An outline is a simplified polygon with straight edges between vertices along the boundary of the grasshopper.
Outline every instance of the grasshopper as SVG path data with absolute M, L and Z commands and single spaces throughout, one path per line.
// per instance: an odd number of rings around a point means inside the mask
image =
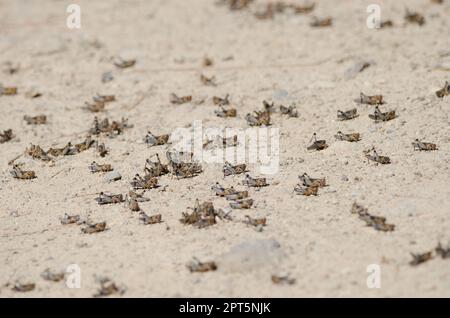
M 397 117 L 396 113 L 395 111 L 381 112 L 378 106 L 375 106 L 374 114 L 370 114 L 368 115 L 369 117 L 370 118 L 376 122 L 384 121 L 388 121 L 393 119 Z
M 371 95 L 373 96 L 365 95 L 362 91 L 360 94 L 360 98 L 356 100 L 358 102 L 362 104 L 375 105 L 385 104 L 384 103 L 383 96 L 381 95 Z
M 215 262 L 214 261 L 206 262 L 201 262 L 196 258 L 194 256 L 194 259 L 186 265 L 190 272 L 200 272 L 215 271 L 217 268 L 217 266 Z
M 294 191 L 298 194 L 306 196 L 310 196 L 312 195 L 316 196 L 318 193 L 319 185 L 315 184 L 314 185 L 306 186 L 301 184 L 297 184 L 294 188 Z
M 425 151 L 429 151 L 438 150 L 437 145 L 433 143 L 425 142 L 420 141 L 419 139 L 415 139 L 415 140 L 412 144 L 414 148 L 414 150 Z
M 251 226 L 266 226 L 266 223 L 267 221 L 265 217 L 263 218 L 252 218 L 248 215 L 246 215 L 246 221 L 245 219 L 244 223 Z
M 423 253 L 420 254 L 410 253 L 413 259 L 411 260 L 409 264 L 412 266 L 416 266 L 425 262 L 432 259 L 433 258 L 432 253 L 432 251 Z
M 50 161 L 52 160 L 48 155 L 39 145 L 35 145 L 31 144 L 30 147 L 25 150 L 25 153 L 35 159 L 38 159 L 44 161 Z
M 102 297 L 117 294 L 121 295 L 124 294 L 125 290 L 124 288 L 118 286 L 112 281 L 108 278 L 102 278 L 99 280 L 100 284 L 100 288 L 94 296 L 95 297 Z
M 46 124 L 47 120 L 47 118 L 45 115 L 29 116 L 25 115 L 23 118 L 27 123 L 29 125 L 35 125 Z
M 327 186 L 326 182 L 326 178 L 312 178 L 306 173 L 302 174 L 304 175 L 299 176 L 299 178 L 303 186 L 309 187 L 312 186 L 325 187 Z
M 95 223 L 91 224 L 89 223 L 85 226 L 87 227 L 82 228 L 81 231 L 86 234 L 91 234 L 105 231 L 106 227 L 106 222 L 98 222 L 100 223 Z
M 140 212 L 140 221 L 145 225 L 153 224 L 162 223 L 162 218 L 161 214 L 157 214 L 150 216 L 148 215 L 144 212 Z
M 215 210 L 212 202 L 208 201 L 200 204 L 198 199 L 197 199 L 192 213 L 183 212 L 180 221 L 181 223 L 186 225 L 191 224 L 199 228 L 202 228 L 216 224 L 215 216 L 216 218 L 217 214 Z
M 26 283 L 16 282 L 13 287 L 12 290 L 16 292 L 27 292 L 31 291 L 35 289 L 35 284 L 33 283 Z
M 357 113 L 357 109 L 355 108 L 347 111 L 343 111 L 339 110 L 337 112 L 337 116 L 338 120 L 344 121 L 347 120 L 353 119 L 359 116 Z
M 10 171 L 10 172 L 13 177 L 17 179 L 28 180 L 32 179 L 37 178 L 35 172 L 30 170 L 26 171 L 27 170 L 22 170 L 18 164 L 14 164 L 13 166 L 13 170 Z
M 158 179 L 155 177 L 150 176 L 152 175 L 144 175 L 144 177 L 142 177 L 138 174 L 136 174 L 132 181 L 130 183 L 133 188 L 133 189 L 137 190 L 138 189 L 151 189 L 159 187 L 158 183 Z
M 115 194 L 100 192 L 99 196 L 96 198 L 95 199 L 98 203 L 99 205 L 112 204 L 120 203 L 124 201 L 123 196 L 122 194 Z
M 447 81 L 446 80 L 444 87 L 436 91 L 436 96 L 440 98 L 444 98 L 442 97 L 447 96 L 450 94 L 450 83 Z
M 254 200 L 250 198 L 246 198 L 244 199 L 239 199 L 234 201 L 230 201 L 229 203 L 231 208 L 234 209 L 250 209 L 253 204 Z
M 206 75 L 201 74 L 200 77 L 200 81 L 201 81 L 203 85 L 208 86 L 217 86 L 216 81 L 216 80 L 215 76 L 209 77 L 204 76 Z
M 80 221 L 80 216 L 78 215 L 70 215 L 66 213 L 65 213 L 63 218 L 60 219 L 62 225 L 74 224 L 77 223 L 77 225 Z
M 228 94 L 223 98 L 215 96 L 213 97 L 213 101 L 214 105 L 220 106 L 224 106 L 229 105 L 229 94 Z
M 250 126 L 259 126 L 263 125 L 267 126 L 271 124 L 270 121 L 270 114 L 271 112 L 267 110 L 263 111 L 254 111 L 254 114 L 247 114 L 245 118 Z
M 167 151 L 166 154 L 167 158 L 172 169 L 172 173 L 178 178 L 190 178 L 196 176 L 202 172 L 202 167 L 200 163 L 194 162 L 182 162 L 179 157 L 188 156 L 191 161 L 194 154 L 190 153 L 176 152 Z
M 366 150 L 364 152 L 366 158 L 375 162 L 382 164 L 390 164 L 391 162 L 389 157 L 385 156 L 379 156 L 374 147 L 372 149 Z M 372 155 L 371 153 L 372 151 Z
M 310 141 L 310 142 L 314 140 L 314 141 L 311 145 L 307 147 L 307 150 L 314 150 L 319 151 L 327 148 L 328 146 L 325 140 L 317 140 L 317 136 L 316 133 L 314 133 Z
M 230 108 L 226 109 L 220 105 L 219 106 L 220 110 L 216 110 L 214 111 L 217 116 L 223 118 L 232 117 L 236 117 L 237 113 L 236 109 L 234 108 Z
M 103 172 L 108 172 L 113 170 L 112 166 L 109 164 L 99 164 L 94 161 L 90 164 L 89 169 L 92 173 Z
M 104 143 L 99 143 L 97 140 L 96 145 L 96 149 L 97 153 L 101 156 L 99 157 L 105 157 L 108 153 L 109 152 Z
M 150 160 L 151 158 L 146 159 L 146 163 L 144 169 L 146 175 L 150 175 L 152 177 L 158 177 L 166 174 L 170 172 L 167 165 L 161 163 L 160 159 L 158 154 L 156 154 L 157 159 L 157 163 Z
M 0 133 L 0 144 L 3 143 L 7 142 L 13 139 L 14 137 L 12 130 L 13 129 L 7 129 L 9 130 L 4 130 L 3 133 Z
M 375 230 L 387 232 L 394 231 L 395 227 L 395 225 L 386 223 L 386 218 L 384 217 L 378 216 L 374 216 L 368 213 L 368 209 L 354 202 L 351 209 L 351 213 L 354 214 L 358 214 L 359 218 L 365 222 L 367 226 L 372 226 Z
M 4 87 L 1 83 L 0 85 L 0 96 L 3 95 L 7 96 L 16 95 L 18 90 L 17 91 L 17 87 Z
M 65 277 L 65 273 L 64 271 L 58 272 L 53 272 L 48 268 L 43 272 L 42 272 L 40 276 L 45 280 L 48 281 L 57 282 L 62 281 Z
M 314 17 L 310 24 L 311 27 L 327 27 L 332 26 L 332 18 L 330 17 L 328 17 L 320 19 L 316 17 Z
M 288 115 L 290 117 L 294 118 L 298 117 L 298 112 L 295 105 L 291 105 L 287 107 L 280 105 L 280 113 L 284 115 Z
M 248 174 L 246 174 L 246 177 L 244 181 L 243 180 L 243 184 L 248 186 L 251 187 L 262 187 L 267 186 L 269 185 L 266 180 L 266 178 L 253 178 Z
M 170 103 L 174 104 L 178 104 L 178 105 L 190 102 L 192 101 L 192 97 L 191 95 L 180 97 L 173 93 L 171 93 L 169 97 L 169 99 Z
M 245 173 L 247 171 L 246 168 L 246 164 L 239 164 L 234 166 L 229 163 L 230 162 L 225 162 L 223 169 L 224 176 L 234 175 L 239 174 Z
M 405 16 L 405 20 L 409 23 L 415 23 L 421 26 L 424 24 L 425 24 L 425 20 L 424 16 L 416 12 L 411 12 L 408 10 L 407 9 Z
M 338 140 L 352 142 L 356 142 L 360 140 L 361 140 L 360 135 L 361 134 L 357 133 L 344 134 L 340 131 L 339 130 L 335 136 L 336 139 Z
M 144 138 L 144 142 L 150 146 L 154 146 L 163 145 L 167 143 L 169 138 L 169 134 L 165 134 L 158 136 L 153 135 L 149 130 Z
M 296 279 L 288 277 L 290 276 L 285 276 L 273 275 L 271 277 L 272 282 L 276 284 L 284 284 L 291 285 L 295 284 L 296 280 Z
M 448 246 L 445 248 L 442 246 L 440 242 L 439 242 L 437 247 L 435 248 L 436 254 L 441 256 L 444 259 L 450 258 L 450 246 Z

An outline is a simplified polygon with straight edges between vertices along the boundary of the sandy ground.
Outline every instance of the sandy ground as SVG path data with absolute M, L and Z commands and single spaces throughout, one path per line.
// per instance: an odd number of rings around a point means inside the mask
M 96 1 L 77 1 L 82 10 L 81 30 L 71 30 L 66 27 L 68 1 L 0 1 L 0 62 L 20 63 L 20 71 L 11 75 L 1 73 L 0 82 L 6 86 L 18 86 L 17 96 L 0 96 L 0 130 L 13 129 L 16 139 L 0 145 L 0 297 L 42 296 L 47 297 L 91 297 L 99 287 L 96 277 L 105 275 L 126 288 L 125 297 L 254 297 L 350 296 L 363 297 L 450 296 L 450 261 L 438 257 L 418 266 L 410 266 L 411 254 L 432 250 L 439 242 L 450 243 L 449 117 L 450 97 L 439 99 L 434 94 L 450 77 L 449 70 L 436 69 L 436 64 L 450 61 L 450 3 L 434 4 L 427 0 L 380 1 L 383 19 L 392 19 L 395 27 L 376 31 L 366 28 L 368 0 L 318 0 L 315 11 L 307 15 L 279 14 L 272 20 L 257 20 L 250 11 L 233 12 L 208 0 Z M 215 182 L 245 190 L 242 175 L 224 178 L 219 165 L 204 165 L 205 171 L 195 178 L 178 180 L 166 174 L 159 183 L 168 187 L 147 191 L 149 201 L 140 205 L 148 214 L 161 213 L 165 223 L 145 226 L 139 223 L 138 214 L 121 205 L 100 206 L 93 200 L 100 190 L 126 194 L 133 175 L 142 172 L 145 159 L 158 152 L 164 157 L 165 146 L 148 148 L 142 141 L 147 129 L 160 135 L 202 119 L 204 127 L 248 127 L 244 115 L 261 107 L 264 99 L 297 104 L 299 119 L 272 115 L 273 126 L 280 129 L 280 172 L 267 177 L 271 185 L 260 190 L 248 189 L 256 204 L 249 211 L 233 210 L 234 222 L 222 222 L 203 230 L 179 223 L 180 215 L 198 199 L 212 201 L 216 207 L 226 207 L 225 199 L 216 197 L 210 188 Z M 95 93 L 116 94 L 117 101 L 107 105 L 107 111 L 98 117 L 116 120 L 126 116 L 134 127 L 113 139 L 101 137 L 111 152 L 101 159 L 93 149 L 74 156 L 60 157 L 52 165 L 24 156 L 16 160 L 36 172 L 38 178 L 30 181 L 12 179 L 8 162 L 32 143 L 47 149 L 82 140 L 95 115 L 81 108 Z M 254 268 L 231 271 L 223 268 L 207 273 L 190 273 L 185 266 L 194 256 L 204 261 L 216 260 L 239 243 L 264 239 L 276 239 L 284 253 L 275 267 L 256 264 Z M 377 124 L 368 118 L 374 107 L 353 103 L 361 91 L 370 94 L 383 94 L 387 102 L 381 110 L 395 109 L 400 116 L 392 121 Z M 74 263 L 81 267 L 82 288 L 70 289 L 62 282 L 46 282 L 39 276 L 45 269 L 62 270 Z M 385 234 L 367 226 L 349 211 L 355 200 L 375 215 L 382 215 L 397 228 Z M 90 235 L 81 233 L 79 226 L 62 226 L 59 219 L 65 212 L 108 223 L 108 231 Z M 294 194 L 293 189 L 301 173 L 326 177 L 329 185 L 313 198 Z M 228 94 L 239 115 L 235 119 L 216 118 L 210 97 Z M 93 160 L 111 164 L 122 174 L 122 180 L 107 184 L 101 174 L 91 174 L 87 167 Z M 389 166 L 366 162 L 362 151 L 373 146 L 393 160 Z M 366 286 L 368 264 L 381 265 L 381 288 L 371 289 Z M 169 93 L 209 98 L 203 104 L 170 105 Z M 261 233 L 242 223 L 245 214 L 267 217 L 267 225 Z M 405 6 L 424 15 L 427 22 L 422 27 L 404 22 Z M 314 131 L 330 145 L 325 151 L 313 152 L 305 150 Z M 440 150 L 431 152 L 414 152 L 411 142 L 416 138 L 436 143 Z M 136 66 L 118 71 L 111 59 L 119 54 L 136 58 Z M 362 133 L 362 140 L 357 143 L 337 142 L 333 136 L 337 131 Z M 361 60 L 373 62 L 371 66 L 351 79 L 345 77 L 345 71 Z M 360 117 L 343 123 L 336 120 L 336 111 L 357 107 Z M 311 16 L 333 16 L 332 28 L 310 28 Z M 36 289 L 27 293 L 12 292 L 10 284 L 17 280 L 36 283 Z M 24 123 L 23 115 L 47 114 L 49 123 L 34 127 Z M 269 276 L 276 273 L 287 273 L 297 281 L 292 285 L 274 285 Z M 218 87 L 206 87 L 198 80 L 200 75 L 216 76 Z M 44 94 L 36 99 L 25 98 L 24 93 L 34 86 Z M 115 80 L 102 84 L 101 75 L 110 70 Z M 205 69 L 201 62 L 206 55 L 214 59 L 214 65 Z M 250 165 L 250 174 L 259 177 L 259 170 Z M 286 101 L 276 99 L 287 93 Z

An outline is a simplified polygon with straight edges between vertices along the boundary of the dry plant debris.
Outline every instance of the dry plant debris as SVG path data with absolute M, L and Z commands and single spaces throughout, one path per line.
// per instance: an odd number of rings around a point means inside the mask
M 450 83 L 447 81 L 446 80 L 444 87 L 436 91 L 436 96 L 440 98 L 442 98 L 449 95 L 450 93 Z
M 28 170 L 22 170 L 18 164 L 14 164 L 13 167 L 13 168 L 10 172 L 13 177 L 17 179 L 28 180 L 32 179 L 37 178 L 37 177 L 34 171 Z
M 13 139 L 14 137 L 12 130 L 13 129 L 6 129 L 8 130 L 4 130 L 3 133 L 0 133 L 0 144 L 7 142 Z
M 310 141 L 310 142 L 314 140 L 314 142 L 306 148 L 308 149 L 306 150 L 314 150 L 318 151 L 326 149 L 328 146 L 325 140 L 317 140 L 317 136 L 316 133 L 314 133 Z
M 347 120 L 353 119 L 359 116 L 357 113 L 357 109 L 355 108 L 347 111 L 343 111 L 339 110 L 337 112 L 337 116 L 338 120 L 344 121 Z
M 200 272 L 215 271 L 217 268 L 217 266 L 215 262 L 214 261 L 206 262 L 201 262 L 196 258 L 194 257 L 192 261 L 191 261 L 186 265 L 190 272 Z
M 374 216 L 368 213 L 368 209 L 354 202 L 351 209 L 351 213 L 354 214 L 358 214 L 360 219 L 367 223 L 365 225 L 373 227 L 375 230 L 387 232 L 394 231 L 395 227 L 395 225 L 386 223 L 386 218 L 384 217 L 378 216 Z
M 109 172 L 113 170 L 111 164 L 99 164 L 94 161 L 90 164 L 89 168 L 90 172 L 94 173 L 103 172 Z
M 63 271 L 59 272 L 53 272 L 48 268 L 43 272 L 41 273 L 41 277 L 45 280 L 47 281 L 58 282 L 63 280 L 65 276 L 65 274 Z
M 433 143 L 425 142 L 420 141 L 419 139 L 415 139 L 415 140 L 412 144 L 414 148 L 414 150 L 425 151 L 431 151 L 438 150 L 437 145 Z
M 30 125 L 37 125 L 46 124 L 47 122 L 47 118 L 45 115 L 29 116 L 25 115 L 23 118 L 29 126 Z
M 98 222 L 100 223 L 96 223 L 90 224 L 91 223 L 86 224 L 86 227 L 82 228 L 81 231 L 86 234 L 92 234 L 105 231 L 106 229 L 106 222 Z
M 140 212 L 140 216 L 139 218 L 140 220 L 144 225 L 155 224 L 163 222 L 161 214 L 157 214 L 149 216 L 144 212 Z
M 373 105 L 377 105 L 384 104 L 383 95 L 365 95 L 362 91 L 360 94 L 360 98 L 355 101 L 361 104 Z
M 246 177 L 244 181 L 243 180 L 243 184 L 249 187 L 264 187 L 269 185 L 266 180 L 266 178 L 253 178 L 248 174 L 246 174 Z
M 169 100 L 171 104 L 175 104 L 179 105 L 191 102 L 192 100 L 192 96 L 190 95 L 179 97 L 174 93 L 171 93 L 169 97 Z
M 164 134 L 159 136 L 153 135 L 149 130 L 144 138 L 144 142 L 150 146 L 155 146 L 164 145 L 168 142 L 169 138 L 169 136 L 168 134 Z
M 368 115 L 370 119 L 374 120 L 376 122 L 384 121 L 388 121 L 393 119 L 397 117 L 396 113 L 395 111 L 381 112 L 379 108 L 379 106 L 375 106 L 374 114 L 370 114 Z
M 365 157 L 369 160 L 373 161 L 377 163 L 384 164 L 389 164 L 391 163 L 390 158 L 386 156 L 382 156 L 378 155 L 378 154 L 374 147 L 372 148 L 364 151 L 364 153 Z
M 339 130 L 335 136 L 336 139 L 341 141 L 356 142 L 361 140 L 360 135 L 359 133 L 354 133 L 344 134 L 340 131 Z
M 104 192 L 100 192 L 98 197 L 95 198 L 95 201 L 97 201 L 99 205 L 111 204 L 115 204 L 120 203 L 124 201 L 123 195 L 121 194 L 113 194 Z

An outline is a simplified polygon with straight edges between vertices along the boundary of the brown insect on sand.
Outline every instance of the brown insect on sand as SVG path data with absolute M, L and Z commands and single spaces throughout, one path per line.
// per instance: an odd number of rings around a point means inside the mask
M 307 150 L 314 150 L 319 151 L 328 148 L 328 146 L 325 140 L 317 140 L 317 136 L 316 133 L 314 133 L 310 141 L 314 141 L 312 144 L 307 147 Z
M 425 151 L 431 151 L 438 150 L 437 145 L 433 143 L 425 142 L 420 141 L 419 139 L 415 139 L 415 140 L 412 144 L 414 148 L 414 150 Z

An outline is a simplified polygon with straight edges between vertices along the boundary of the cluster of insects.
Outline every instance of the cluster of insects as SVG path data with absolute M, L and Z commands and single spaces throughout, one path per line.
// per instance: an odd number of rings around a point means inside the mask
M 194 159 L 193 153 L 168 149 L 165 154 L 167 163 L 162 162 L 158 154 L 146 160 L 143 173 L 136 173 L 130 182 L 131 188 L 126 196 L 121 193 L 100 192 L 94 200 L 100 205 L 123 204 L 132 212 L 139 212 L 139 222 L 145 225 L 158 224 L 164 222 L 161 213 L 148 214 L 142 210 L 140 204 L 151 200 L 144 196 L 145 192 L 160 187 L 160 177 L 170 174 L 178 179 L 194 178 L 203 172 L 202 164 Z M 260 188 L 270 186 L 265 178 L 256 178 L 251 176 L 245 164 L 232 164 L 226 161 L 222 169 L 224 177 L 244 174 L 242 185 L 247 186 L 248 190 L 238 190 L 233 187 L 225 187 L 217 182 L 211 188 L 215 195 L 225 199 L 231 211 L 215 208 L 212 201 L 201 202 L 197 199 L 194 206 L 182 214 L 180 222 L 185 225 L 191 225 L 197 228 L 206 228 L 217 224 L 217 219 L 224 221 L 232 221 L 231 212 L 235 210 L 249 210 L 257 206 L 249 194 L 252 188 Z M 46 162 L 54 161 L 57 157 L 75 155 L 92 148 L 103 158 L 109 153 L 105 145 L 91 136 L 100 136 L 114 137 L 133 127 L 125 118 L 115 121 L 95 117 L 85 139 L 77 143 L 69 142 L 61 148 L 50 148 L 46 151 L 39 145 L 31 144 L 24 153 L 32 158 Z M 250 127 L 271 126 L 273 114 L 278 114 L 290 118 L 299 118 L 299 113 L 295 104 L 277 106 L 263 100 L 263 108 L 246 114 L 244 118 Z M 367 95 L 362 92 L 355 100 L 356 104 L 373 106 L 373 112 L 367 116 L 378 125 L 396 119 L 398 115 L 395 110 L 387 108 L 383 95 Z M 315 4 L 305 5 L 296 5 L 279 1 L 269 3 L 260 11 L 255 11 L 254 16 L 259 19 L 272 19 L 277 15 L 288 11 L 297 14 L 307 14 L 315 10 Z M 388 223 L 385 217 L 372 215 L 361 205 L 354 203 L 350 212 L 357 215 L 368 226 L 378 231 L 391 232 L 395 230 L 395 225 Z M 304 172 L 299 178 L 299 183 L 293 188 L 296 194 L 306 196 L 317 196 L 320 189 L 328 186 L 325 177 L 313 178 Z M 78 215 L 66 214 L 60 219 L 61 225 L 79 225 L 83 234 L 93 234 L 107 231 L 107 223 L 84 220 Z M 230 102 L 230 94 L 223 97 L 213 96 L 212 101 L 216 109 L 213 113 L 220 118 L 237 118 L 237 110 Z M 412 254 L 411 265 L 415 266 L 439 256 L 444 259 L 450 258 L 450 247 L 444 247 L 439 243 L 434 250 L 418 254 Z M 102 95 L 98 94 L 92 97 L 92 102 L 85 102 L 84 109 L 94 113 L 104 112 L 109 103 L 116 101 L 115 95 Z M 123 294 L 125 290 L 107 278 L 99 279 L 100 288 L 94 296 L 99 297 L 117 294 Z M 165 146 L 169 144 L 170 134 L 154 135 L 149 129 L 143 138 L 144 144 L 150 147 Z M 233 147 L 238 145 L 237 135 L 226 138 L 222 137 L 212 140 L 206 140 L 202 148 L 206 150 L 216 147 Z M 37 178 L 35 171 L 23 169 L 23 164 L 15 164 L 13 159 L 10 174 L 14 179 L 29 180 Z M 203 272 L 214 271 L 218 268 L 215 262 L 202 262 L 195 258 L 187 266 L 190 272 Z M 363 151 L 365 159 L 382 165 L 391 164 L 389 156 L 381 155 L 373 148 Z M 221 0 L 231 11 L 249 9 L 256 0 Z M 344 122 L 358 119 L 359 115 L 357 107 L 344 110 L 337 110 L 336 120 Z M 326 140 L 318 138 L 315 132 L 305 149 L 309 151 L 322 151 L 329 147 Z M 93 161 L 88 167 L 92 174 L 106 173 L 115 171 L 111 164 Z M 252 227 L 260 229 L 267 225 L 267 217 L 253 217 L 247 214 L 242 222 Z M 436 144 L 415 139 L 412 143 L 413 150 L 424 151 L 434 151 L 439 149 Z M 350 133 L 337 132 L 334 136 L 337 141 L 357 142 L 361 141 L 361 134 L 356 132 Z M 173 92 L 169 96 L 169 104 L 180 105 L 193 102 L 192 95 L 177 95 Z M 42 114 L 34 116 L 24 115 L 23 119 L 27 125 L 42 125 L 47 123 L 47 116 Z M 333 17 L 313 18 L 309 26 L 316 28 L 331 27 L 333 23 Z M 421 25 L 425 24 L 425 17 L 419 13 L 406 11 L 405 22 Z M 64 272 L 55 272 L 47 269 L 40 275 L 44 280 L 56 282 L 64 279 Z M 136 60 L 116 57 L 112 63 L 119 69 L 134 67 Z M 272 283 L 292 285 L 296 280 L 287 275 L 271 275 Z M 35 289 L 35 283 L 15 283 L 12 289 L 19 292 L 26 292 Z M 214 87 L 218 85 L 216 77 L 200 74 L 200 81 L 203 85 Z M 12 96 L 18 94 L 18 88 L 11 86 L 7 87 L 0 84 L 0 96 Z M 443 87 L 434 92 L 441 100 L 450 94 L 450 84 L 447 80 Z M 10 142 L 15 136 L 10 128 L 0 133 L 0 143 Z M 104 83 L 113 80 L 112 72 L 107 72 L 101 77 Z M 212 59 L 204 57 L 203 66 L 208 67 L 213 65 Z M 25 94 L 30 98 L 40 97 L 41 93 L 35 91 Z M 381 23 L 381 27 L 390 27 L 394 24 L 389 20 Z M 360 70 L 370 67 L 370 63 L 362 63 Z M 19 71 L 11 66 L 10 74 Z

